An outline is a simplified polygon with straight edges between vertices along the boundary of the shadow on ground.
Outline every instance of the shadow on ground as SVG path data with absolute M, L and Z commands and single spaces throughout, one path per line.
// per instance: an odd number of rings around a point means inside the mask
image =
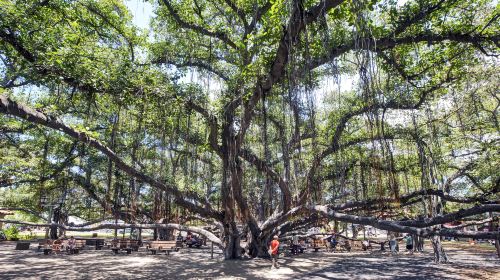
M 404 255 L 392 256 L 385 253 L 376 252 L 332 253 L 323 252 L 302 254 L 294 257 L 285 257 L 280 260 L 281 269 L 270 270 L 270 261 L 262 259 L 230 261 L 223 261 L 221 251 L 216 251 L 212 260 L 209 249 L 183 249 L 179 252 L 174 252 L 169 255 L 151 255 L 144 251 L 134 252 L 130 255 L 124 254 L 116 255 L 108 250 L 98 251 L 84 250 L 82 254 L 74 255 L 44 255 L 34 250 L 22 251 L 14 251 L 14 244 L 0 243 L 0 279 L 489 279 L 499 279 L 499 260 L 492 254 L 475 254 L 461 250 L 448 250 L 453 263 L 438 266 L 432 263 L 432 257 L 429 253 L 421 255 Z

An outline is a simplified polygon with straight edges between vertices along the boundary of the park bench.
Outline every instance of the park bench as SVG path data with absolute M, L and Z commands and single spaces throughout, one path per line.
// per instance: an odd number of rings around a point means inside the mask
M 131 254 L 132 250 L 137 251 L 138 251 L 139 245 L 139 241 L 137 240 L 121 239 L 119 240 L 115 240 L 112 242 L 111 249 L 116 255 L 120 252 L 118 251 L 125 251 L 128 253 L 126 254 Z
M 290 254 L 294 254 L 294 246 L 293 244 L 289 245 L 284 245 L 282 249 L 280 245 L 280 247 L 279 251 L 288 252 L 289 250 Z M 296 252 L 295 253 L 299 254 L 300 253 L 305 253 L 303 252 L 307 249 L 306 248 L 304 244 L 298 244 L 296 248 Z
M 313 250 L 314 248 L 314 252 L 318 252 L 320 248 L 328 248 L 327 242 L 324 241 L 326 240 L 320 239 L 313 239 L 312 248 Z
M 38 250 L 43 250 L 45 256 L 52 252 L 57 253 L 61 252 L 64 248 L 70 253 L 74 253 L 76 254 L 80 252 L 85 246 L 85 240 L 75 240 L 75 245 L 74 250 L 70 252 L 68 245 L 67 240 L 66 240 L 59 242 L 54 242 L 57 240 L 52 240 L 48 239 L 46 240 L 40 241 L 38 246 Z
M 81 240 L 77 239 L 76 241 L 75 239 L 75 245 L 73 249 L 70 249 L 67 244 L 68 243 L 64 243 L 67 245 L 65 245 L 68 252 L 68 253 L 73 254 L 77 254 L 85 247 L 86 243 L 86 241 L 85 240 Z
M 43 243 L 40 242 L 39 244 L 39 248 L 43 249 L 44 255 L 48 255 L 50 253 L 59 253 L 63 247 L 63 245 L 62 241 L 54 240 L 46 239 L 48 240 L 43 241 Z
M 347 240 L 343 240 L 345 241 L 339 242 L 340 243 L 336 246 L 338 246 L 340 250 L 344 250 L 345 251 L 350 252 L 352 248 L 351 243 Z
M 39 251 L 47 245 L 48 245 L 48 241 L 51 241 L 49 240 L 44 239 L 44 240 L 39 241 L 38 246 L 38 251 Z
M 55 248 L 57 249 L 59 245 L 55 245 L 54 242 L 54 240 L 47 239 L 39 242 L 38 250 L 43 250 L 44 255 L 47 255 L 52 252 Z
M 362 247 L 363 251 L 371 250 L 373 249 L 372 242 L 371 243 L 368 239 L 366 243 L 361 242 L 363 243 L 361 243 L 361 249 Z
M 86 246 L 90 246 L 95 247 L 95 250 L 100 250 L 104 247 L 104 243 L 105 243 L 104 239 L 97 239 L 91 238 L 93 239 L 85 239 L 85 244 Z
M 178 245 L 180 244 L 176 241 L 151 241 L 147 248 L 154 255 L 158 253 L 156 252 L 164 252 L 168 255 L 169 255 L 171 251 L 178 251 L 180 247 Z

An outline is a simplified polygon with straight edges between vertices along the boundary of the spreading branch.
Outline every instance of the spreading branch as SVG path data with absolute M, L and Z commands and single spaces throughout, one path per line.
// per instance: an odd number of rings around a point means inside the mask
M 99 141 L 91 137 L 84 132 L 80 132 L 63 123 L 57 119 L 18 103 L 12 100 L 4 94 L 0 96 L 0 113 L 15 116 L 35 124 L 39 124 L 62 132 L 71 137 L 89 145 L 106 155 L 116 166 L 129 175 L 173 195 L 177 204 L 201 215 L 216 218 L 220 218 L 219 214 L 211 208 L 211 206 L 206 204 L 200 205 L 203 200 L 199 198 L 197 194 L 193 193 L 184 193 L 178 190 L 176 186 L 165 184 L 141 172 L 128 164 L 113 151 L 108 147 Z
M 4 219 L 0 219 L 0 222 L 8 223 L 13 224 L 19 224 L 36 227 L 57 227 L 63 230 L 68 231 L 75 231 L 80 232 L 95 231 L 103 229 L 124 229 L 129 228 L 152 229 L 175 229 L 181 231 L 190 231 L 204 236 L 213 243 L 220 248 L 222 248 L 222 241 L 216 236 L 210 232 L 199 227 L 182 225 L 169 223 L 170 224 L 160 224 L 156 223 L 148 224 L 124 224 L 102 223 L 91 227 L 89 226 L 81 226 L 79 225 L 71 226 L 55 223 L 35 223 Z

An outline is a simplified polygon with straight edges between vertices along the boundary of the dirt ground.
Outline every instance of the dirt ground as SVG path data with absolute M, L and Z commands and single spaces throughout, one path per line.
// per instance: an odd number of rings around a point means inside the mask
M 46 255 L 33 249 L 25 251 L 14 251 L 15 243 L 3 241 L 0 245 L 0 279 L 476 279 L 500 279 L 500 260 L 496 257 L 494 248 L 474 247 L 463 244 L 446 244 L 447 251 L 451 260 L 449 264 L 437 265 L 432 262 L 431 248 L 427 246 L 427 253 L 411 255 L 401 253 L 396 256 L 378 251 L 368 252 L 357 251 L 349 253 L 313 252 L 280 258 L 281 268 L 270 270 L 270 260 L 260 259 L 223 261 L 221 252 L 215 252 L 214 259 L 210 259 L 210 249 L 186 249 L 166 255 L 150 255 L 143 249 L 130 255 L 123 254 L 115 255 L 111 250 L 85 250 L 79 255 Z M 32 242 L 31 247 L 36 249 L 36 244 Z

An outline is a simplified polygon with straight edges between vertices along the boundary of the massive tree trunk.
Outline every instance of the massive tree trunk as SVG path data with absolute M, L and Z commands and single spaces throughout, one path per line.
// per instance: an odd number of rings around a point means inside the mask
M 432 244 L 434 252 L 434 261 L 437 263 L 447 263 L 448 261 L 448 257 L 442 245 L 441 241 L 440 236 L 435 235 L 431 237 Z
M 238 178 L 237 164 L 235 154 L 235 143 L 232 129 L 233 116 L 231 112 L 226 112 L 226 120 L 222 134 L 222 139 L 223 143 L 222 147 L 223 169 L 223 178 L 221 190 L 221 202 L 223 210 L 223 225 L 224 229 L 223 233 L 224 259 L 232 259 L 239 258 L 241 254 L 240 241 L 240 234 L 236 224 L 236 217 L 235 188 L 239 184 L 241 184 L 241 178 Z
M 269 234 L 262 235 L 262 234 L 258 236 L 253 235 L 250 231 L 249 236 L 251 237 L 248 239 L 248 243 L 247 247 L 249 251 L 250 252 L 248 252 L 251 257 L 256 257 L 269 258 L 268 249 L 268 244 L 271 237 Z

